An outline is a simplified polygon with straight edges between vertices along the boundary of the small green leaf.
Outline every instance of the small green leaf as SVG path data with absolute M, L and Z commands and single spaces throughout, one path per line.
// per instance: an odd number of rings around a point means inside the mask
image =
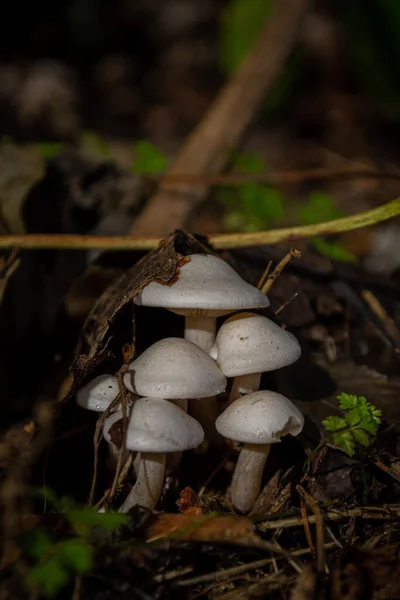
M 41 156 L 46 160 L 53 158 L 60 155 L 60 154 L 64 148 L 64 144 L 57 142 L 40 142 L 36 146 Z
M 351 434 L 351 432 L 339 432 L 333 434 L 333 440 L 334 444 L 343 450 L 347 454 L 352 457 L 354 453 L 355 444 Z
M 59 543 L 57 550 L 58 555 L 62 563 L 63 564 L 75 573 L 79 574 L 83 574 L 87 572 L 91 569 L 93 561 L 93 550 L 91 545 L 86 541 L 82 539 L 70 539 Z
M 323 238 L 317 237 L 319 238 L 312 238 L 310 241 L 310 246 L 314 248 L 318 252 L 322 255 L 339 262 L 348 263 L 357 262 L 357 256 L 346 249 L 344 246 L 337 242 L 328 241 Z
M 360 409 L 356 408 L 351 408 L 346 414 L 346 420 L 347 424 L 351 427 L 353 427 L 358 424 L 361 420 L 361 413 Z
M 329 431 L 334 432 L 346 427 L 346 421 L 344 418 L 336 416 L 329 416 L 324 420 L 322 421 L 322 425 Z
M 370 434 L 374 436 L 378 433 L 377 432 L 378 428 L 376 423 L 372 421 L 367 422 L 365 421 L 364 421 L 360 423 L 359 427 L 366 431 Z
M 364 446 L 368 446 L 369 444 L 369 439 L 367 434 L 362 430 L 360 429 L 356 429 L 352 431 L 353 436 L 356 441 Z
M 28 575 L 27 580 L 28 584 L 33 588 L 37 588 L 47 597 L 55 597 L 69 581 L 69 573 L 60 562 L 58 556 L 53 556 L 44 562 L 38 564 L 32 568 Z
M 314 191 L 309 196 L 308 201 L 300 210 L 300 219 L 302 223 L 309 225 L 325 221 L 330 221 L 345 216 L 345 213 L 337 209 L 332 196 L 320 191 Z
M 151 143 L 145 140 L 139 140 L 134 145 L 134 151 L 135 159 L 131 169 L 135 172 L 142 174 L 155 174 L 163 172 L 168 166 L 168 159 L 158 148 Z
M 354 408 L 359 405 L 358 399 L 357 396 L 344 393 L 342 393 L 336 397 L 339 401 L 339 404 L 340 408 L 345 409 L 350 409 Z
M 23 541 L 23 546 L 31 557 L 37 559 L 41 559 L 47 553 L 48 553 L 54 542 L 48 533 L 43 529 L 39 527 L 30 531 L 24 536 Z
M 113 529 L 126 522 L 127 520 L 127 515 L 111 512 L 103 513 L 99 513 L 93 509 L 84 507 L 86 508 L 71 508 L 66 512 L 66 516 L 74 529 L 78 532 L 84 535 L 87 531 L 96 526 L 100 526 L 107 529 Z

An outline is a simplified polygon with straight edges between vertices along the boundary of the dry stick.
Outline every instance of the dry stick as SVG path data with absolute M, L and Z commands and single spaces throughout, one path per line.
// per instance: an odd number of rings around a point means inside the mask
M 222 570 L 179 581 L 174 585 L 181 587 L 191 586 L 212 581 L 220 582 L 250 570 L 257 569 L 271 564 L 274 560 L 283 559 L 283 556 L 277 556 L 271 559 L 271 557 L 255 561 L 227 569 Z M 291 556 L 301 556 L 308 555 L 310 551 L 309 547 L 304 549 L 301 549 L 291 552 Z M 331 542 L 326 544 L 325 545 L 325 549 L 330 549 L 336 546 Z M 155 576 L 156 581 L 165 581 L 159 576 Z
M 358 517 L 365 519 L 390 520 L 398 520 L 400 517 L 400 505 L 387 505 L 385 509 L 377 507 L 370 507 L 366 506 L 353 508 L 346 511 L 329 511 L 324 514 L 324 519 L 328 521 L 336 521 Z M 265 520 L 259 526 L 262 531 L 279 529 L 283 529 L 300 526 L 303 526 L 303 520 L 299 517 L 295 516 L 271 521 Z M 310 515 L 308 519 L 309 524 L 316 523 L 317 519 L 316 515 Z
M 117 484 L 117 489 L 122 485 L 126 478 L 129 472 L 133 462 L 133 453 L 130 453 L 125 463 L 125 464 L 120 473 Z M 109 497 L 111 492 L 111 488 L 106 490 L 103 495 L 101 499 L 94 505 L 94 508 L 99 509 Z
M 256 174 L 239 174 L 233 173 L 218 175 L 205 173 L 201 174 L 189 174 L 185 173 L 177 174 L 169 172 L 157 175 L 149 175 L 145 177 L 151 180 L 162 180 L 169 183 L 177 183 L 200 184 L 212 186 L 225 185 L 236 185 L 240 186 L 249 183 L 258 183 L 267 185 L 298 184 L 307 181 L 339 180 L 354 179 L 375 179 L 400 180 L 400 172 L 391 172 L 377 171 L 372 168 L 347 167 L 338 169 L 319 168 L 290 171 L 280 171 Z
M 317 568 L 319 573 L 324 572 L 326 564 L 325 558 L 324 545 L 324 529 L 323 516 L 321 511 L 314 499 L 301 485 L 297 485 L 296 489 L 301 496 L 308 504 L 315 515 L 316 531 L 317 562 Z
M 379 207 L 349 216 L 334 220 L 311 225 L 289 227 L 285 228 L 252 233 L 216 234 L 208 236 L 208 240 L 216 248 L 238 248 L 271 244 L 292 240 L 339 233 L 354 230 L 385 221 L 400 214 L 400 197 Z M 50 235 L 46 234 L 25 234 L 23 235 L 10 235 L 0 236 L 0 248 L 6 248 L 16 246 L 22 249 L 64 249 L 71 250 L 94 249 L 102 249 L 108 251 L 151 250 L 157 248 L 162 238 L 140 237 L 134 238 L 129 236 L 113 237 L 108 237 L 61 234 Z
M 262 293 L 267 294 L 269 290 L 274 282 L 280 275 L 286 266 L 294 259 L 301 257 L 301 252 L 295 248 L 291 248 L 290 252 L 280 261 L 271 274 L 268 275 L 264 283 L 257 285 Z
M 218 95 L 203 119 L 187 139 L 156 193 L 147 203 L 135 222 L 130 234 L 165 236 L 178 227 L 183 227 L 188 216 L 195 206 L 206 196 L 209 186 L 203 183 L 171 183 L 171 177 L 183 173 L 197 176 L 206 173 L 219 173 L 229 160 L 229 152 L 236 147 L 246 129 L 254 118 L 268 90 L 274 82 L 295 42 L 299 22 L 309 3 L 309 0 L 280 0 L 275 11 L 267 21 L 253 49 Z
M 315 549 L 312 538 L 311 533 L 310 527 L 307 516 L 308 517 L 306 509 L 305 502 L 304 498 L 300 498 L 300 508 L 301 520 L 302 520 L 305 533 L 308 545 L 312 554 L 315 555 Z
M 128 369 L 128 365 L 124 364 L 119 370 L 117 375 L 119 388 L 119 394 L 121 398 L 122 419 L 123 435 L 121 450 L 119 453 L 117 464 L 109 496 L 107 500 L 111 502 L 115 494 L 120 473 L 122 465 L 123 453 L 123 449 L 125 448 L 127 431 L 127 391 L 124 385 L 123 380 L 124 375 Z
M 267 265 L 258 283 L 257 287 L 261 290 L 261 289 L 265 283 L 269 275 L 273 262 L 274 261 L 270 260 Z

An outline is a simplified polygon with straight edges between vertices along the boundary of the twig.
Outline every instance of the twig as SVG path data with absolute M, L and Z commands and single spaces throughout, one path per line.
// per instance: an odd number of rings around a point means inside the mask
M 132 234 L 164 236 L 176 228 L 184 226 L 187 217 L 193 209 L 207 194 L 208 186 L 203 183 L 171 184 L 171 176 L 187 173 L 197 175 L 217 173 L 222 170 L 229 160 L 229 152 L 236 147 L 245 130 L 254 118 L 266 93 L 275 80 L 295 42 L 298 24 L 308 5 L 310 0 L 280 0 L 274 12 L 268 19 L 254 47 L 235 73 L 218 95 L 203 119 L 186 141 L 155 195 L 149 200 L 133 226 Z
M 258 183 L 268 185 L 297 184 L 309 181 L 360 179 L 375 179 L 400 180 L 400 172 L 387 172 L 377 171 L 372 168 L 348 168 L 335 169 L 321 168 L 290 171 L 280 171 L 256 174 L 238 174 L 234 173 L 218 175 L 205 173 L 197 174 L 178 173 L 174 174 L 168 172 L 158 175 L 148 175 L 149 180 L 162 180 L 169 183 L 178 183 L 199 184 L 211 186 L 243 185 L 249 183 Z
M 181 587 L 186 587 L 209 582 L 214 581 L 218 582 L 223 581 L 232 577 L 246 572 L 252 570 L 260 568 L 272 563 L 274 560 L 278 560 L 285 557 L 282 555 L 278 555 L 272 559 L 271 557 L 236 566 L 231 568 L 206 574 L 176 582 L 174 585 Z M 290 553 L 293 556 L 302 556 L 310 554 L 310 549 L 308 548 L 296 550 Z M 330 549 L 336 546 L 334 542 L 325 543 L 325 549 Z M 155 577 L 160 577 L 157 581 L 163 581 L 159 575 Z M 275 547 L 276 551 L 279 547 Z
M 9 281 L 12 276 L 20 265 L 20 260 L 21 259 L 17 258 L 18 250 L 15 248 L 13 248 L 10 254 L 6 259 L 2 258 L 0 260 L 0 305 L 2 304 L 3 298 Z
M 258 286 L 261 292 L 262 292 L 266 295 L 274 282 L 280 275 L 286 266 L 294 259 L 301 257 L 301 252 L 295 248 L 291 248 L 290 252 L 281 260 L 270 275 L 268 275 L 264 283 Z
M 323 515 L 326 521 L 337 521 L 357 517 L 365 519 L 378 520 L 396 520 L 400 518 L 400 505 L 386 505 L 384 508 L 380 507 L 367 507 L 369 506 L 358 507 L 344 511 L 329 511 Z M 288 528 L 302 526 L 303 522 L 301 518 L 295 516 L 282 519 L 272 520 L 264 520 L 259 526 L 262 531 L 273 530 L 280 528 Z M 316 522 L 316 515 L 310 515 L 307 520 L 310 524 Z
M 325 559 L 324 544 L 324 528 L 323 515 L 319 507 L 312 496 L 301 486 L 297 484 L 296 489 L 301 496 L 308 504 L 313 512 L 315 517 L 316 531 L 317 562 L 317 568 L 319 573 L 324 572 L 326 563 Z
M 323 235 L 330 235 L 350 231 L 387 220 L 400 214 L 400 197 L 379 207 L 331 221 L 302 226 L 297 226 L 252 233 L 215 234 L 208 237 L 209 241 L 217 248 L 239 248 L 264 245 Z M 14 246 L 24 249 L 66 249 L 71 250 L 94 249 L 102 249 L 108 251 L 149 250 L 157 248 L 162 238 L 121 236 L 117 237 L 73 235 L 65 234 L 58 235 L 38 234 L 27 234 L 25 235 L 8 235 L 0 236 L 0 248 L 8 248 Z
M 306 509 L 305 502 L 304 498 L 300 498 L 300 513 L 308 545 L 312 554 L 315 556 L 315 549 L 312 538 L 311 533 L 310 526 Z
M 123 435 L 122 442 L 121 450 L 119 453 L 117 464 L 114 477 L 111 488 L 108 500 L 112 501 L 116 491 L 119 477 L 122 465 L 123 451 L 125 447 L 127 430 L 127 391 L 124 385 L 123 381 L 123 377 L 126 372 L 128 368 L 128 364 L 124 364 L 119 370 L 117 375 L 119 388 L 119 394 L 121 398 L 122 420 Z
M 130 453 L 126 461 L 124 466 L 121 471 L 117 484 L 117 489 L 121 486 L 127 476 L 130 469 L 132 465 L 133 459 L 133 455 L 134 454 Z M 97 509 L 100 508 L 109 497 L 111 492 L 111 488 L 106 490 L 102 497 L 93 507 Z
M 258 284 L 257 288 L 261 290 L 267 279 L 271 269 L 273 262 L 274 261 L 270 260 L 267 265 L 258 283 Z
M 363 289 L 362 294 L 363 298 L 368 305 L 371 310 L 379 320 L 387 334 L 391 339 L 391 345 L 395 345 L 394 351 L 400 354 L 400 336 L 399 331 L 396 326 L 392 319 L 390 318 L 385 309 L 379 301 L 377 297 L 368 289 Z

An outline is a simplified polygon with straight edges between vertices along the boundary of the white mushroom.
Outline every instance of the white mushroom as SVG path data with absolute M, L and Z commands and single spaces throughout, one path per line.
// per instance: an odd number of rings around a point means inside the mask
M 118 378 L 108 374 L 104 374 L 95 378 L 77 392 L 76 399 L 77 404 L 85 409 L 98 412 L 105 412 L 109 406 L 119 393 Z
M 164 338 L 151 346 L 130 364 L 124 376 L 124 383 L 127 389 L 141 396 L 149 396 L 166 399 L 188 399 L 203 398 L 223 392 L 226 387 L 226 378 L 208 354 L 195 344 L 182 338 Z
M 216 420 L 216 427 L 219 433 L 229 439 L 246 444 L 240 454 L 232 480 L 231 491 L 231 498 L 233 506 L 238 510 L 244 513 L 251 510 L 260 491 L 263 471 L 272 444 L 280 442 L 283 435 L 290 434 L 296 437 L 301 431 L 304 424 L 304 418 L 302 414 L 292 402 L 280 394 L 270 391 L 258 391 L 235 400 Z
M 250 393 L 259 389 L 262 372 L 270 371 L 284 367 L 298 360 L 301 354 L 301 348 L 296 338 L 291 334 L 266 317 L 246 312 L 231 317 L 221 326 L 210 354 L 227 377 L 234 377 L 230 395 L 229 404 L 242 395 Z
M 204 432 L 199 423 L 171 402 L 157 398 L 139 398 L 133 407 L 128 426 L 126 440 L 126 446 L 128 450 L 140 452 L 140 462 L 138 470 L 136 483 L 120 508 L 119 512 L 127 513 L 136 504 L 150 508 L 155 508 L 161 493 L 164 478 L 166 453 L 177 452 L 197 447 L 204 440 Z
M 149 396 L 183 402 L 188 399 L 196 399 L 191 408 L 195 418 L 201 422 L 205 430 L 207 439 L 216 447 L 222 441 L 215 428 L 215 421 L 218 415 L 213 412 L 210 398 L 222 393 L 226 388 L 226 378 L 208 354 L 197 345 L 185 339 L 179 338 L 166 338 L 155 343 L 130 364 L 127 372 L 124 376 L 124 384 L 130 390 L 141 396 Z M 187 404 L 179 406 L 187 411 Z
M 210 254 L 194 254 L 187 257 L 188 261 L 180 268 L 177 280 L 169 285 L 163 285 L 156 282 L 152 282 L 146 286 L 134 300 L 136 304 L 145 306 L 164 307 L 174 312 L 185 316 L 185 338 L 195 343 L 208 352 L 214 343 L 216 327 L 216 317 L 224 315 L 236 310 L 267 307 L 270 303 L 267 297 L 255 287 L 243 280 L 233 268 L 220 258 Z

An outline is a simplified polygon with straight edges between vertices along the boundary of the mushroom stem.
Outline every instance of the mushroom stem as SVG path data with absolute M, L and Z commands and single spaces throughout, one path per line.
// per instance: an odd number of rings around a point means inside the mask
M 243 513 L 249 512 L 253 507 L 256 500 L 260 492 L 263 472 L 270 450 L 270 444 L 246 444 L 242 450 L 239 456 L 232 480 L 231 489 L 231 500 L 234 508 Z
M 190 414 L 200 423 L 204 430 L 206 439 L 210 445 L 217 448 L 223 445 L 223 439 L 218 433 L 215 428 L 215 422 L 219 414 L 219 408 L 217 398 L 214 396 L 190 402 Z M 216 333 L 216 317 L 190 316 L 185 316 L 185 327 L 184 338 L 194 343 L 208 353 L 214 344 Z
M 185 325 L 184 338 L 194 343 L 208 353 L 215 342 L 216 332 L 216 317 L 196 316 L 191 316 L 187 315 L 185 318 Z
M 161 494 L 164 479 L 166 455 L 165 453 L 142 453 L 138 471 L 136 482 L 118 511 L 122 513 L 127 513 L 131 510 L 133 506 L 138 505 L 152 509 L 155 507 Z
M 229 398 L 228 405 L 230 404 L 242 396 L 259 390 L 261 381 L 261 373 L 253 373 L 234 377 Z

